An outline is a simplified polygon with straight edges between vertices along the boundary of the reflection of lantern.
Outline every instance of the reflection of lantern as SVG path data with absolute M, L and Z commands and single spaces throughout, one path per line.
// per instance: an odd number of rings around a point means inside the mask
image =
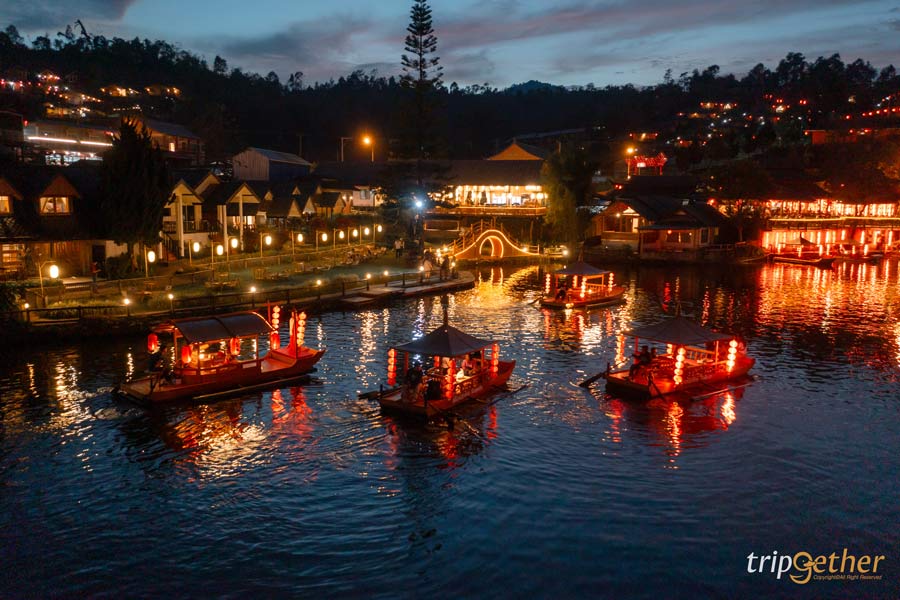
M 269 337 L 269 341 L 270 349 L 274 350 L 279 348 L 280 344 L 280 340 L 279 335 L 277 331 L 272 331 Z
M 616 364 L 621 363 L 625 360 L 624 356 L 625 352 L 625 336 L 620 334 L 617 338 L 616 355 Z
M 396 352 L 393 348 L 388 351 L 388 385 L 394 386 L 396 382 Z
M 147 348 L 150 353 L 154 353 L 159 349 L 158 336 L 154 333 L 149 333 L 147 340 Z
M 240 354 L 241 347 L 241 343 L 240 338 L 236 337 L 230 338 L 230 352 L 234 357 Z
M 491 370 L 492 376 L 497 376 L 499 369 L 499 345 L 495 343 L 492 345 L 491 350 L 492 354 L 491 359 Z
M 727 367 L 728 371 L 733 370 L 735 363 L 736 359 L 737 347 L 737 341 L 733 339 L 729 343 L 729 347 L 727 361 Z
M 685 351 L 684 347 L 679 347 L 678 350 L 675 365 L 673 381 L 674 381 L 675 385 L 680 385 L 683 380 L 683 365 L 685 357 Z
M 545 278 L 545 294 L 548 295 L 550 294 L 551 286 L 551 275 L 548 273 Z
M 184 365 L 188 365 L 191 363 L 192 353 L 190 344 L 185 344 L 182 348 L 181 354 L 181 358 Z

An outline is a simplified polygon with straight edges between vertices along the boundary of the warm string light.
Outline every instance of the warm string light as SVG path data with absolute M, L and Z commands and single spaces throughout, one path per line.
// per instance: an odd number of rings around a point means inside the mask
M 673 380 L 676 386 L 681 384 L 683 381 L 683 368 L 685 357 L 685 347 L 679 347 L 676 359 Z
M 491 362 L 491 371 L 493 376 L 497 376 L 499 369 L 499 344 L 493 344 L 491 348 L 492 355 Z
M 726 365 L 729 372 L 733 370 L 735 364 L 738 344 L 736 340 L 732 339 L 729 343 L 729 347 L 727 361 Z
M 393 386 L 396 384 L 396 350 L 392 348 L 388 352 L 388 385 Z

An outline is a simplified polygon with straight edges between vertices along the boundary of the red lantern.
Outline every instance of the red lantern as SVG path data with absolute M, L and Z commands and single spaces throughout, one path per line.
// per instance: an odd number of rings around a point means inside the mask
M 455 379 L 455 361 L 450 360 L 448 370 L 445 381 L 445 398 L 449 400 L 453 398 Z
M 184 365 L 190 365 L 192 357 L 192 352 L 190 344 L 185 344 L 182 348 L 181 354 L 181 358 Z
M 278 329 L 280 322 L 280 307 L 276 306 L 272 310 L 272 319 L 271 324 L 273 328 Z
M 233 356 L 240 355 L 241 343 L 240 338 L 234 337 L 230 339 L 230 351 Z
M 302 346 L 305 334 L 306 315 L 305 312 L 301 312 L 297 318 L 296 327 L 296 341 L 297 347 Z
M 388 351 L 388 385 L 393 386 L 396 382 L 396 352 L 393 348 Z
M 277 331 L 271 331 L 269 338 L 269 343 L 271 351 L 280 347 L 280 340 L 279 335 Z
M 147 340 L 147 348 L 150 353 L 154 353 L 158 350 L 159 346 L 158 337 L 155 333 L 149 333 Z

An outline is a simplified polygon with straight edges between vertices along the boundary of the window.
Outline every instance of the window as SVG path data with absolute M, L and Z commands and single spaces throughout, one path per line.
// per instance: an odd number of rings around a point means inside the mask
M 0 214 L 9 214 L 12 212 L 11 207 L 10 196 L 0 196 Z
M 40 214 L 67 214 L 70 212 L 69 197 L 42 197 L 40 200 Z
M 704 228 L 701 231 L 700 243 L 705 244 L 709 242 L 709 229 Z

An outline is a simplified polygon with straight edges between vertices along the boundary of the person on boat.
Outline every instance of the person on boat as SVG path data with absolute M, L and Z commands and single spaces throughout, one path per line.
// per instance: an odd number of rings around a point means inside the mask
M 471 353 L 463 359 L 461 372 L 464 372 L 466 376 L 472 375 L 477 369 L 478 353 Z
M 148 371 L 153 372 L 161 371 L 162 367 L 161 365 L 164 357 L 164 353 L 166 349 L 166 345 L 164 342 L 159 344 L 159 346 L 155 352 L 151 353 L 148 367 Z
M 629 378 L 633 378 L 638 373 L 646 367 L 650 366 L 652 359 L 652 355 L 647 345 L 643 345 L 640 351 L 633 355 L 635 359 L 629 370 Z
M 421 366 L 418 362 L 415 362 L 409 369 L 406 374 L 406 385 L 403 391 L 404 398 L 406 402 L 414 402 L 418 395 L 423 377 L 423 372 Z

